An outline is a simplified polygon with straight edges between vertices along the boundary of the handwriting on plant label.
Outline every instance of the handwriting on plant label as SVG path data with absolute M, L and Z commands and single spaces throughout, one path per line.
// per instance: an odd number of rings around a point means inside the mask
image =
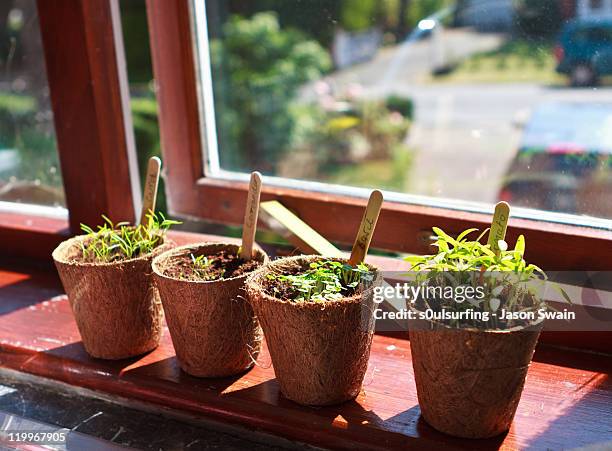
M 156 192 L 157 178 L 156 174 L 148 174 L 147 181 L 146 179 L 145 194 L 145 199 L 149 199 L 147 200 L 154 199 L 156 196 Z
M 383 199 L 382 193 L 377 190 L 372 192 L 370 197 L 363 216 L 356 239 L 354 243 L 349 262 L 352 267 L 363 261 L 368 251 L 370 244 L 382 205 Z
M 488 243 L 491 247 L 491 250 L 496 253 L 500 251 L 498 243 L 501 240 L 505 240 L 506 231 L 510 213 L 510 206 L 505 202 L 500 202 L 496 205 L 489 233 Z
M 260 182 L 256 177 L 252 177 L 250 181 L 249 188 L 249 197 L 247 217 L 247 225 L 249 228 L 252 227 L 257 220 L 258 212 L 258 199 L 260 190 L 259 187 Z
M 374 219 L 370 218 L 364 218 L 362 225 L 361 232 L 359 237 L 357 243 L 361 248 L 365 249 L 368 244 L 368 242 L 375 224 Z
M 145 179 L 145 184 L 143 196 L 143 202 L 140 221 L 141 224 L 145 223 L 147 215 L 152 213 L 155 211 L 157 192 L 158 188 L 161 164 L 161 160 L 156 157 L 152 157 L 149 161 L 146 178 Z
M 240 254 L 241 258 L 248 260 L 252 258 L 252 252 L 256 231 L 258 217 L 260 196 L 261 192 L 261 175 L 257 172 L 253 172 L 250 179 L 249 188 L 247 195 L 247 204 L 245 209 L 245 213 L 243 225 L 242 244 Z

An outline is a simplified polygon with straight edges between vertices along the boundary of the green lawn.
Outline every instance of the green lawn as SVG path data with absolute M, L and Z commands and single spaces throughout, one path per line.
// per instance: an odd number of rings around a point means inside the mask
M 514 39 L 506 42 L 499 49 L 475 54 L 463 61 L 451 71 L 446 74 L 431 77 L 430 82 L 473 83 L 500 83 L 535 82 L 549 84 L 567 84 L 567 79 L 555 72 L 556 62 L 553 53 L 554 43 L 547 41 L 537 41 L 521 39 Z
M 333 172 L 328 174 L 325 181 L 331 183 L 360 187 L 375 188 L 383 189 L 393 191 L 404 192 L 408 189 L 409 173 L 411 167 L 412 155 L 410 151 L 403 150 L 397 152 L 393 159 L 365 161 L 353 165 L 337 166 Z

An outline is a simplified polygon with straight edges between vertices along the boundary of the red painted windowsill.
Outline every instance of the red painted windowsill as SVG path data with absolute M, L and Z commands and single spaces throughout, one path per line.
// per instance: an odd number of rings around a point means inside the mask
M 612 442 L 612 357 L 540 346 L 530 370 L 513 426 L 508 434 L 494 439 L 470 441 L 452 438 L 435 431 L 420 417 L 412 368 L 409 340 L 375 335 L 368 371 L 362 392 L 355 401 L 332 407 L 320 408 L 301 407 L 281 397 L 266 348 L 258 359 L 259 365 L 240 376 L 222 379 L 198 379 L 181 372 L 176 361 L 169 333 L 166 329 L 160 346 L 154 351 L 138 358 L 112 362 L 92 359 L 85 353 L 67 301 L 55 272 L 50 268 L 35 269 L 22 263 L 0 262 L 0 366 L 127 398 L 148 402 L 174 409 L 324 447 L 369 449 L 416 448 L 439 448 L 443 446 L 454 448 L 559 449 Z M 190 241 L 194 236 L 178 234 L 178 241 Z

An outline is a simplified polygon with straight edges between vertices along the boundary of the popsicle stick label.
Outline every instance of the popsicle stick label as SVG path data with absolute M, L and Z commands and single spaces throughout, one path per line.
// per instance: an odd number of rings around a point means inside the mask
M 270 228 L 293 244 L 300 250 L 308 254 L 319 254 L 328 257 L 342 257 L 343 253 L 331 243 L 293 213 L 277 201 L 266 201 L 260 203 L 261 218 L 266 224 Z
M 261 188 L 262 187 L 261 176 L 259 172 L 253 172 L 251 175 L 246 205 L 242 236 L 242 244 L 240 254 L 241 259 L 249 260 L 252 258 L 254 241 L 256 232 L 258 217 L 260 200 Z
M 349 260 L 349 265 L 354 266 L 364 261 L 365 257 L 367 254 L 380 212 L 383 201 L 383 196 L 381 192 L 375 189 L 371 194 L 356 237 Z
M 151 157 L 149 160 L 143 195 L 143 201 L 140 220 L 139 224 L 146 224 L 147 215 L 155 212 L 156 202 L 161 166 L 161 160 L 157 157 Z
M 510 213 L 510 208 L 508 203 L 502 201 L 496 205 L 492 222 L 489 233 L 488 243 L 491 247 L 491 250 L 497 254 L 500 252 L 498 242 L 501 240 L 505 240 L 506 231 Z

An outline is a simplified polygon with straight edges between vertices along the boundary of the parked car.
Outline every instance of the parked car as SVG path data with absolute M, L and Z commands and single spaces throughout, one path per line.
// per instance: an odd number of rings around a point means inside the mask
M 540 105 L 535 111 L 526 126 L 518 152 L 506 172 L 498 198 L 510 202 L 514 205 L 543 210 L 612 218 L 612 133 L 612 104 L 601 104 L 566 102 L 551 102 Z
M 596 84 L 600 76 L 612 74 L 612 19 L 592 19 L 588 20 L 575 20 L 565 25 L 560 35 L 558 43 L 555 49 L 555 55 L 558 64 L 556 70 L 560 73 L 569 75 L 572 85 L 577 86 L 590 86 Z

